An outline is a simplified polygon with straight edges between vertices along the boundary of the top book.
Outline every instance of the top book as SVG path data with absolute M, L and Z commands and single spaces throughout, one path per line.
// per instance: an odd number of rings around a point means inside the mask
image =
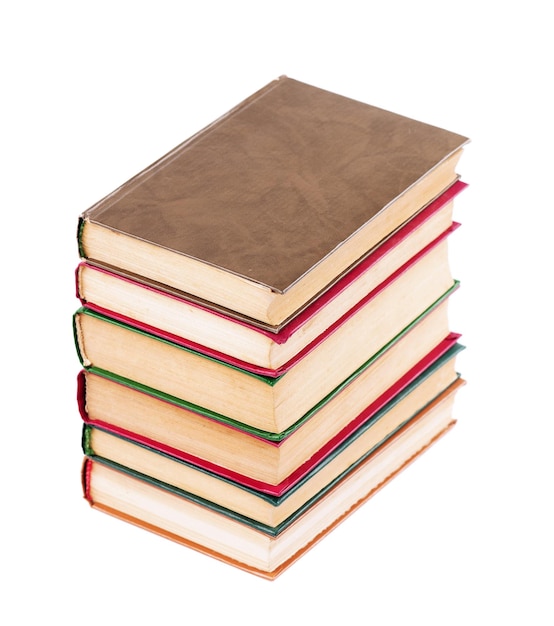
M 456 168 L 466 137 L 281 76 L 167 154 L 80 215 L 78 236 L 80 257 L 169 289 L 177 289 L 193 299 L 277 331 L 389 235 L 457 180 Z

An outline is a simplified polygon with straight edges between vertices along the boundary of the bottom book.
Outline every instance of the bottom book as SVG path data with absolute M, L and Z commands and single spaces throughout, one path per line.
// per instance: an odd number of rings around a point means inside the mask
M 277 577 L 416 458 L 455 424 L 452 414 L 455 392 L 463 382 L 460 378 L 459 383 L 436 398 L 383 445 L 345 476 L 328 492 L 281 533 L 275 536 L 269 535 L 256 528 L 225 515 L 199 503 L 188 500 L 169 490 L 87 457 L 83 464 L 83 486 L 86 499 L 95 508 L 262 577 L 272 579 Z

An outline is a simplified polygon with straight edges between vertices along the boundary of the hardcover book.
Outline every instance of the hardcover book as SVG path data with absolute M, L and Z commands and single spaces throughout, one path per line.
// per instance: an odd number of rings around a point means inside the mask
M 467 139 L 460 135 L 281 76 L 180 145 L 82 214 L 78 231 L 80 256 L 98 265 L 112 267 L 167 285 L 275 329 L 297 314 L 373 248 L 458 180 L 455 169 Z
M 411 420 L 383 445 L 357 465 L 318 499 L 278 532 L 268 532 L 249 521 L 216 509 L 210 503 L 195 501 L 169 486 L 146 477 L 141 477 L 114 465 L 86 457 L 83 466 L 83 486 L 86 499 L 95 508 L 262 577 L 273 579 L 277 577 L 329 532 L 366 501 L 455 424 L 452 416 L 453 390 L 430 403 L 415 419 Z

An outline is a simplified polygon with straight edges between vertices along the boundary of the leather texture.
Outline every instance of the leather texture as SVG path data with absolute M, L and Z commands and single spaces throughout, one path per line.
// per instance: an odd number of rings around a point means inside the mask
M 465 137 L 282 76 L 177 148 L 83 214 L 87 218 L 113 229 L 241 275 L 282 292 L 400 195 L 468 141 Z

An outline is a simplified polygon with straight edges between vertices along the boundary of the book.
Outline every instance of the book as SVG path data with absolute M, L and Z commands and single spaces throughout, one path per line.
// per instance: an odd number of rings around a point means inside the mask
M 327 332 L 325 337 L 281 376 L 274 378 L 258 375 L 185 347 L 172 340 L 149 333 L 84 307 L 78 310 L 74 317 L 74 330 L 79 357 L 84 367 L 104 370 L 262 430 L 278 433 L 292 425 L 373 355 L 428 309 L 448 297 L 458 284 L 453 280 L 448 263 L 447 241 L 441 241 L 429 251 L 419 255 L 374 290 Z
M 467 137 L 311 86 L 284 76 L 270 83 L 114 191 L 79 216 L 78 241 L 80 255 L 96 265 L 113 267 L 166 285 L 274 329 L 297 314 L 373 248 L 457 181 L 456 167 Z
M 172 455 L 159 446 L 139 442 L 133 436 L 92 424 L 85 424 L 83 431 L 83 449 L 86 455 L 167 487 L 194 501 L 206 503 L 225 514 L 255 523 L 266 532 L 273 534 L 280 532 L 343 477 L 383 444 L 436 398 L 455 389 L 463 384 L 455 369 L 455 349 L 428 368 L 402 390 L 380 404 L 372 403 L 336 437 L 332 437 L 309 461 L 306 467 L 288 482 L 285 489 L 276 495 L 252 485 L 223 476 L 219 473 Z
M 366 418 L 379 409 L 446 354 L 455 352 L 459 335 L 448 332 L 447 305 L 446 301 L 429 313 L 375 355 L 285 431 L 277 434 L 249 428 L 224 416 L 204 411 L 199 407 L 103 371 L 83 370 L 78 377 L 78 401 L 82 418 L 88 424 L 95 425 L 159 449 L 189 462 L 269 493 L 280 494 L 307 471 L 323 447 L 338 443 Z
M 84 494 L 91 506 L 98 510 L 134 524 L 264 578 L 274 579 L 358 508 L 455 424 L 452 413 L 455 390 L 438 398 L 426 407 L 415 419 L 411 420 L 388 441 L 356 467 L 289 525 L 277 534 L 268 533 L 254 525 L 190 499 L 158 483 L 142 479 L 113 466 L 85 457 L 82 474 Z
M 358 302 L 423 249 L 449 234 L 460 225 L 452 220 L 454 198 L 468 185 L 458 180 L 438 198 L 418 213 L 373 250 L 361 261 L 288 323 L 276 331 L 270 331 L 254 323 L 241 320 L 187 297 L 182 293 L 145 280 L 84 262 L 79 264 L 76 274 L 76 292 L 83 305 L 114 318 L 137 325 L 151 332 L 162 331 L 168 335 L 181 338 L 184 345 L 257 373 L 276 376 L 286 371 L 310 344 Z

